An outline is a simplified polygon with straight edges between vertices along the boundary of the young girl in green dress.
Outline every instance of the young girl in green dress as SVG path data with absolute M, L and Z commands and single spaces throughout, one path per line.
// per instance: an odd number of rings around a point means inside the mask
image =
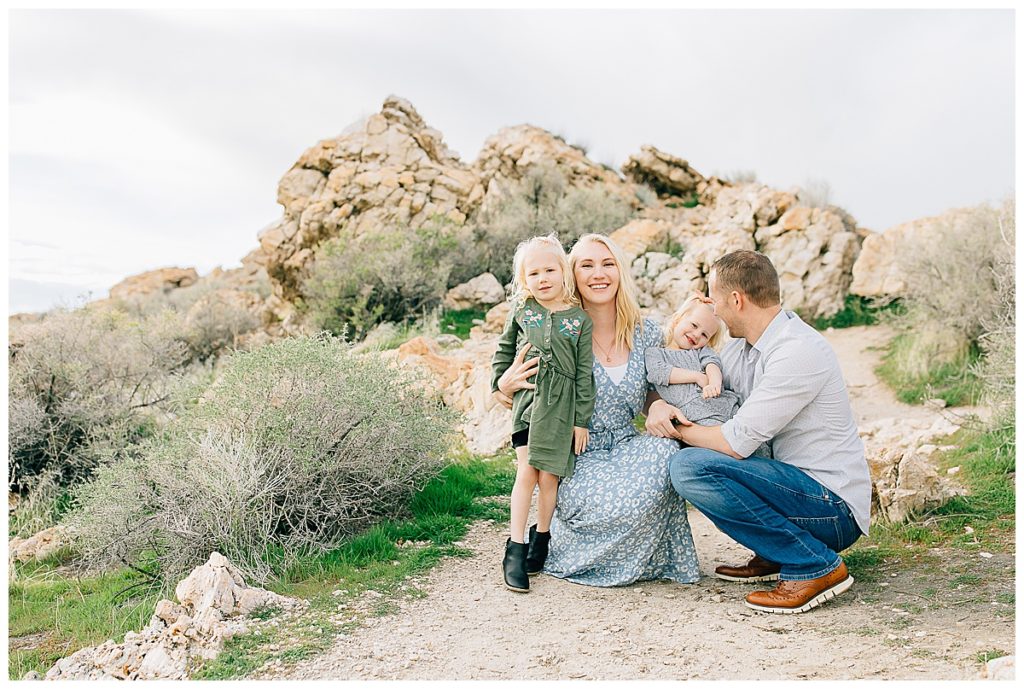
M 529 575 L 541 572 L 546 558 L 559 478 L 573 475 L 575 455 L 585 452 L 589 436 L 587 428 L 594 410 L 595 393 L 592 348 L 592 322 L 577 302 L 567 255 L 555 235 L 529 239 L 518 246 L 513 259 L 513 288 L 510 313 L 492 361 L 492 391 L 497 390 L 498 381 L 523 347 L 530 346 L 529 357 L 539 356 L 540 361 L 533 388 L 520 390 L 514 395 L 512 443 L 517 455 L 517 474 L 511 497 L 510 537 L 506 541 L 503 569 L 505 584 L 511 591 L 529 591 Z M 539 485 L 538 523 L 530 528 L 528 546 L 523 539 L 534 487 Z

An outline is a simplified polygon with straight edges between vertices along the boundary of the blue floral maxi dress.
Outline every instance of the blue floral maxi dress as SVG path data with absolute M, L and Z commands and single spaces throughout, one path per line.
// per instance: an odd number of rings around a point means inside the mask
M 582 584 L 597 586 L 619 586 L 639 581 L 665 578 L 685 584 L 699 580 L 699 568 L 684 501 L 672 487 L 669 472 L 669 457 L 680 449 L 676 441 L 638 433 L 631 421 L 642 411 L 648 389 L 644 358 L 645 348 L 661 345 L 662 332 L 657 323 L 645 319 L 643 329 L 636 329 L 625 376 L 619 384 L 613 383 L 599 363 L 595 361 L 596 405 L 591 423 L 588 450 L 578 457 L 573 477 L 561 480 L 551 531 L 550 552 L 544 571 L 548 574 Z

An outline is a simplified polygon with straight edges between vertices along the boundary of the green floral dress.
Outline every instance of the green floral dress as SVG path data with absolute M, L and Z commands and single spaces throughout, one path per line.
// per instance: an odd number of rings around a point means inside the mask
M 526 358 L 540 357 L 538 372 L 532 381 L 537 388 L 516 391 L 513 402 L 513 433 L 529 428 L 528 448 L 530 466 L 563 477 L 572 476 L 575 463 L 573 448 L 573 426 L 588 427 L 594 410 L 595 393 L 592 347 L 592 321 L 580 307 L 551 312 L 532 299 L 527 299 L 523 305 L 510 313 L 492 360 L 492 391 L 496 391 L 499 379 L 510 366 L 518 352 L 529 342 L 532 346 Z

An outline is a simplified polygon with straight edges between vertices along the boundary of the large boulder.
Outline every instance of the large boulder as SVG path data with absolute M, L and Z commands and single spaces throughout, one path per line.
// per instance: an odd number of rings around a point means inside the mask
M 489 308 L 505 299 L 505 290 L 495 276 L 490 273 L 484 273 L 449 290 L 444 299 L 444 307 L 451 309 L 474 309 Z
M 852 268 L 852 282 L 849 289 L 852 294 L 868 297 L 888 298 L 903 296 L 906 286 L 903 278 L 906 273 L 905 258 L 913 254 L 913 247 L 927 241 L 939 225 L 949 223 L 955 225 L 965 221 L 970 217 L 971 209 L 952 209 L 940 215 L 918 219 L 894 226 L 881 233 L 873 233 L 865 238 L 859 255 Z
M 158 602 L 149 624 L 140 632 L 127 631 L 121 644 L 109 640 L 98 646 L 84 648 L 58 661 L 45 675 L 46 680 L 83 680 L 186 679 L 193 658 L 212 659 L 218 655 L 225 641 L 250 629 L 255 622 L 246 617 L 258 609 L 272 607 L 284 611 L 294 611 L 302 607 L 302 602 L 266 590 L 247 586 L 238 570 L 221 554 L 213 552 L 207 563 L 198 567 L 176 586 L 175 592 L 180 604 L 164 599 Z
M 484 189 L 477 175 L 444 145 L 441 133 L 429 127 L 409 102 L 391 95 L 385 101 L 381 111 L 349 127 L 338 137 L 321 141 L 306 151 L 280 181 L 277 198 L 284 210 L 282 217 L 261 231 L 258 261 L 268 270 L 278 302 L 270 302 L 283 310 L 299 293 L 299 286 L 316 247 L 325 240 L 342 234 L 353 239 L 387 226 L 401 225 L 416 229 L 438 217 L 461 225 L 483 199 Z

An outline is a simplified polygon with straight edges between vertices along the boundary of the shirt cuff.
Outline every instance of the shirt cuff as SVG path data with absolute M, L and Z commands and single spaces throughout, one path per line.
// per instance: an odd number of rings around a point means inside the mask
M 735 423 L 735 419 L 730 419 L 720 426 L 720 430 L 726 442 L 735 453 L 741 457 L 748 457 L 754 453 L 760 445 L 760 441 L 753 439 L 742 434 Z

